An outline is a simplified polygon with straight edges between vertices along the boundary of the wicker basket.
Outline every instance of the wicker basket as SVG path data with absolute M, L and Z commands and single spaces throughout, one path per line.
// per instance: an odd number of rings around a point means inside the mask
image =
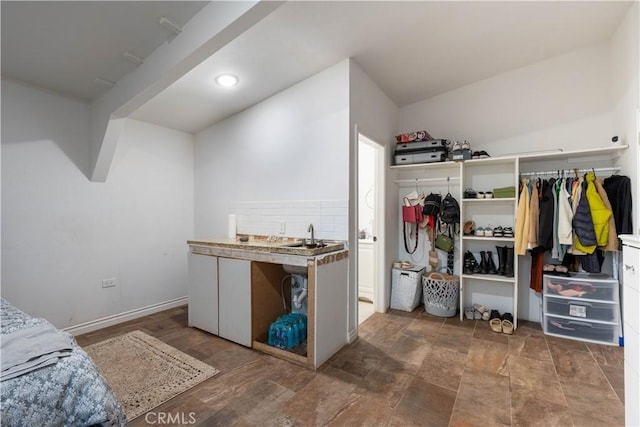
M 457 310 L 459 303 L 459 277 L 455 275 L 444 274 L 435 272 L 431 272 L 422 276 L 422 281 L 423 287 L 425 311 L 430 314 L 441 317 L 452 317 L 456 315 Z
M 390 307 L 394 309 L 411 312 L 420 304 L 420 279 L 425 267 L 417 267 L 412 269 L 401 269 L 393 268 L 392 273 L 392 283 Z

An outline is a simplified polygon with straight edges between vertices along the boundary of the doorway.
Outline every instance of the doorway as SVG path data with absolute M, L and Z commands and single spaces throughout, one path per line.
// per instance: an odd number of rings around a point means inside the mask
M 381 201 L 382 193 L 381 189 L 382 173 L 383 147 L 361 134 L 358 134 L 358 269 L 357 275 L 358 281 L 358 324 L 360 324 L 375 312 L 377 294 L 379 287 L 378 281 L 379 275 L 378 270 L 381 244 L 382 205 Z

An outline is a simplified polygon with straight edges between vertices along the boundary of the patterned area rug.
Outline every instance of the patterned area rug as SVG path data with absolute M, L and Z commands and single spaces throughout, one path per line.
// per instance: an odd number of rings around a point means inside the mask
M 130 421 L 218 373 L 218 370 L 184 353 L 141 331 L 138 330 L 85 347 L 86 352 L 90 355 L 124 407 L 128 420 Z

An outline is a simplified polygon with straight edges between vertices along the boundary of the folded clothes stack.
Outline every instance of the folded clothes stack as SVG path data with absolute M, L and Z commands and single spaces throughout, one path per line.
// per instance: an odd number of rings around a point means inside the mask
M 497 188 L 493 189 L 493 194 L 494 198 L 513 198 L 515 197 L 515 193 L 516 191 L 515 186 L 508 186 L 510 187 Z

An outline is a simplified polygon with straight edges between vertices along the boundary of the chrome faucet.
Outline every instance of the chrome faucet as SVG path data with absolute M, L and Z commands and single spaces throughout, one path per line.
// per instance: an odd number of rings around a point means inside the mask
M 313 224 L 310 224 L 307 231 L 311 233 L 311 239 L 310 243 L 311 245 L 315 245 L 314 231 L 314 227 Z

